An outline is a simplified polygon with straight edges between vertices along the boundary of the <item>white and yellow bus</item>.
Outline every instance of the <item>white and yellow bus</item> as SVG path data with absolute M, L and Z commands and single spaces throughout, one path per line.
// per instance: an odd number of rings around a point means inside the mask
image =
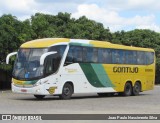
M 27 42 L 21 45 L 19 51 L 9 54 L 6 59 L 7 65 L 9 62 L 9 58 L 13 55 L 17 54 L 17 58 L 13 70 L 12 87 L 12 91 L 18 93 L 33 94 L 37 98 L 43 98 L 48 95 L 57 95 L 64 99 L 71 99 L 72 94 L 81 93 L 96 93 L 100 95 L 104 95 L 108 93 L 121 93 L 125 96 L 138 95 L 140 92 L 153 89 L 154 85 L 155 75 L 155 53 L 153 49 L 145 48 L 141 48 L 129 46 L 114 44 L 104 41 L 98 41 L 77 39 L 55 38 L 48 38 L 44 39 L 40 39 Z

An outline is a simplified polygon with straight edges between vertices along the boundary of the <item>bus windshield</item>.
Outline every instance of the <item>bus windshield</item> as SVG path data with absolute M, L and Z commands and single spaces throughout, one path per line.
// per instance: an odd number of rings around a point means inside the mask
M 43 48 L 45 49 L 40 48 L 42 49 L 26 48 L 28 49 L 21 49 L 19 50 L 17 55 L 17 59 L 14 66 L 13 73 L 13 77 L 14 77 L 21 80 L 26 80 L 35 78 L 40 77 L 43 75 L 43 69 L 40 65 L 40 59 L 41 55 L 47 52 L 47 49 Z

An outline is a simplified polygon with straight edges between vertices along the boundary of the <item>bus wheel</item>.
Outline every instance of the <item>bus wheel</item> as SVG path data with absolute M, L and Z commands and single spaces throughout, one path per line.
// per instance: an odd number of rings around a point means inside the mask
M 38 99 L 42 99 L 46 96 L 44 95 L 34 95 L 34 97 L 36 97 Z
M 123 95 L 126 96 L 130 96 L 132 93 L 132 86 L 128 81 L 125 85 Z
M 73 93 L 73 88 L 71 84 L 67 83 L 66 83 L 63 88 L 62 93 L 59 97 L 62 99 L 70 99 Z
M 141 86 L 139 82 L 136 82 L 133 88 L 133 92 L 132 95 L 135 96 L 139 95 L 139 94 L 141 90 Z

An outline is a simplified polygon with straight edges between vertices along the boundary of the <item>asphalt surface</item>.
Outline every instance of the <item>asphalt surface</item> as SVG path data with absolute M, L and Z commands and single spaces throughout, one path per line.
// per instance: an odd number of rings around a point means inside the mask
M 9 90 L 4 91 L 0 90 L 0 114 L 160 114 L 160 86 L 155 86 L 154 90 L 142 92 L 139 96 L 133 96 L 125 97 L 116 95 L 114 96 L 100 97 L 96 94 L 79 94 L 73 95 L 73 97 L 69 100 L 61 100 L 57 97 L 51 96 L 46 97 L 42 100 L 38 100 L 32 95 L 19 94 L 13 93 Z M 112 121 L 108 121 L 106 122 L 110 122 Z
M 119 96 L 114 96 L 100 97 L 96 94 L 79 94 L 73 95 L 72 99 L 68 100 L 61 100 L 57 97 L 51 96 L 46 97 L 42 100 L 38 100 L 32 95 L 19 94 L 13 93 L 9 90 L 5 91 L 0 91 L 0 113 L 40 113 L 59 114 L 63 113 L 67 114 L 78 113 L 99 113 L 97 114 L 105 113 L 110 114 L 121 113 L 119 114 L 128 113 L 141 113 L 139 114 L 148 113 L 160 113 L 160 86 L 155 86 L 154 90 L 142 92 L 139 96 L 131 96 L 127 97 Z

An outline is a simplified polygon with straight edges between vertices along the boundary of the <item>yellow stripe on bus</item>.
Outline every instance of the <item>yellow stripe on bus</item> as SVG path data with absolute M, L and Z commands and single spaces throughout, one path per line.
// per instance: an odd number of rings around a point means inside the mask
M 69 42 L 70 40 L 71 39 L 63 38 L 48 38 L 46 39 L 40 39 L 27 42 L 21 45 L 21 48 L 43 48 L 52 46 L 53 44 L 60 43 Z

